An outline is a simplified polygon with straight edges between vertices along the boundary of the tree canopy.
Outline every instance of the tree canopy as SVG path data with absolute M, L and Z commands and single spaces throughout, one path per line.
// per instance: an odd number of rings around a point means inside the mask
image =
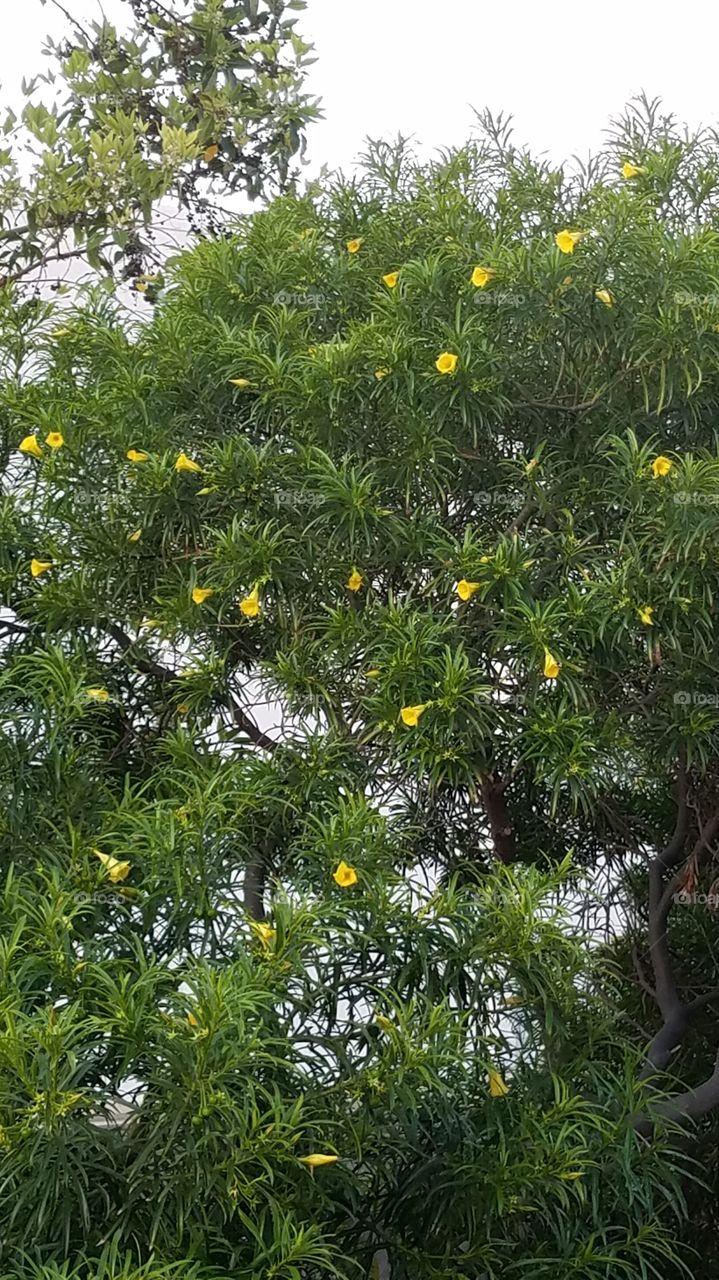
M 719 158 L 713 136 L 686 137 L 650 103 L 628 112 L 588 167 L 557 171 L 514 146 L 506 126 L 488 117 L 467 147 L 419 165 L 403 145 L 374 144 L 360 173 L 314 197 L 290 195 L 176 258 L 150 323 L 132 333 L 102 290 L 68 315 L 3 291 L 1 580 L 4 601 L 0 794 L 5 933 L 0 955 L 1 1225 L 9 1275 L 66 1261 L 78 1276 L 224 1275 L 289 1279 L 380 1274 L 389 1262 L 393 1278 L 692 1276 L 690 1244 L 676 1240 L 694 1167 L 682 1145 L 687 1125 L 710 1133 L 719 1090 L 710 1023 L 699 1046 L 692 1029 L 717 1006 L 710 913 L 717 833 L 719 469 L 715 424 L 719 389 Z M 617 893 L 611 948 L 582 919 L 599 868 Z

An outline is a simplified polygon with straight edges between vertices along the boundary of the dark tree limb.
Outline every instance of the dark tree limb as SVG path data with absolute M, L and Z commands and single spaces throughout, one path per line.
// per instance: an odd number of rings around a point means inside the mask
M 502 863 L 509 864 L 516 860 L 516 833 L 505 797 L 506 784 L 494 774 L 482 774 L 479 779 L 481 795 L 487 816 L 495 854 Z

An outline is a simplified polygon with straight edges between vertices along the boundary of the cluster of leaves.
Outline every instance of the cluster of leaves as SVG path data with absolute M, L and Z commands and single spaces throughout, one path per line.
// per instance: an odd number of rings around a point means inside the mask
M 151 324 L 129 335 L 107 295 L 63 316 L 5 290 L 0 329 L 7 375 L 0 397 L 0 570 L 1 614 L 0 851 L 8 879 L 1 1120 L 6 1135 L 0 1239 L 50 1260 L 115 1249 L 220 1267 L 245 1278 L 365 1274 L 376 1249 L 389 1251 L 394 1277 L 641 1277 L 687 1266 L 671 1242 L 683 1194 L 662 1137 L 639 1141 L 632 1126 L 643 1101 L 613 982 L 557 905 L 568 847 L 583 864 L 663 846 L 674 827 L 676 758 L 685 758 L 698 828 L 716 805 L 719 543 L 719 237 L 710 225 L 719 160 L 710 138 L 681 143 L 650 112 L 643 133 L 635 116 L 587 171 L 569 178 L 515 150 L 502 127 L 485 120 L 488 135 L 422 168 L 401 148 L 375 147 L 363 174 L 314 198 L 288 197 L 176 260 Z M 127 1089 L 138 1095 L 131 1123 L 99 1128 L 96 1113 Z M 342 1157 L 310 1175 L 297 1153 Z M 529 867 L 489 872 L 494 857 Z
M 81 256 L 95 271 L 122 278 L 141 277 L 163 257 L 163 237 L 157 238 L 159 203 L 179 207 L 192 229 L 218 230 L 222 198 L 240 190 L 252 197 L 285 189 L 292 179 L 291 160 L 302 150 L 305 125 L 317 116 L 317 107 L 302 88 L 310 48 L 293 29 L 305 0 L 180 0 L 169 7 L 158 0 L 128 0 L 135 23 L 120 31 L 106 20 L 83 27 L 58 4 L 68 21 L 68 35 L 58 44 L 48 44 L 53 69 L 22 84 L 29 101 L 18 120 L 10 110 L 3 126 L 4 144 L 0 156 L 0 269 L 13 281 L 40 268 L 47 274 L 59 260 Z M 51 94 L 48 103 L 38 100 L 38 85 Z

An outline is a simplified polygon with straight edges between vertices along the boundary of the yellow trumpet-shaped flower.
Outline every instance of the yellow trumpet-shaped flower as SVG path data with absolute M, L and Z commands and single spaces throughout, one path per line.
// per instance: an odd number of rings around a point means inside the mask
M 576 246 L 583 237 L 585 233 L 578 231 L 574 231 L 565 229 L 555 234 L 555 242 L 560 251 L 566 254 L 572 254 Z
M 494 269 L 477 265 L 473 270 L 471 277 L 471 283 L 478 288 L 484 288 L 495 275 L 496 273 Z
M 142 529 L 137 529 L 127 535 L 127 541 L 134 543 L 139 542 L 142 536 Z
M 380 367 L 375 370 L 375 375 L 374 375 L 377 380 L 381 380 L 389 375 L 391 371 L 389 367 Z
M 248 596 L 242 599 L 240 603 L 240 610 L 245 617 L 251 618 L 255 618 L 261 613 L 261 607 L 259 599 L 259 589 L 256 585 L 251 591 Z
M 456 370 L 460 358 L 455 353 L 447 352 L 442 352 L 436 361 L 435 366 L 440 374 L 453 374 Z
M 264 922 L 255 922 L 252 926 L 253 931 L 261 941 L 264 946 L 269 946 L 276 936 L 276 930 Z
M 649 626 L 653 625 L 653 606 L 647 605 L 638 608 L 637 612 L 641 620 L 645 625 Z
M 47 562 L 34 558 L 30 561 L 30 568 L 31 574 L 35 579 L 52 568 L 52 562 Z
M 471 599 L 474 594 L 482 585 L 478 582 L 474 582 L 463 579 L 457 583 L 456 590 L 457 594 L 462 601 L 467 601 Z
M 362 238 L 353 238 L 347 242 L 346 246 L 348 253 L 355 254 L 359 251 L 363 243 Z
M 23 438 L 18 447 L 21 452 L 38 458 L 42 458 L 42 449 L 36 436 L 33 434 Z
M 359 878 L 356 870 L 343 861 L 340 862 L 333 874 L 333 878 L 338 886 L 343 888 L 350 887 L 356 884 Z
M 197 605 L 201 605 L 214 594 L 214 589 L 208 588 L 194 587 L 191 593 L 192 600 Z
M 202 469 L 200 465 L 192 460 L 182 451 L 178 457 L 175 464 L 175 470 L 178 472 L 188 472 L 199 473 Z
M 673 464 L 670 459 L 663 455 L 659 455 L 652 461 L 651 468 L 654 478 L 660 478 L 666 476 L 672 468 Z
M 107 703 L 111 697 L 109 693 L 104 687 L 91 687 L 85 689 L 85 696 L 91 700 L 103 703 Z
M 614 299 L 611 293 L 606 288 L 603 288 L 595 290 L 595 297 L 605 305 L 611 308 L 614 304 Z
M 403 707 L 400 712 L 400 717 L 403 723 L 409 727 L 416 727 L 421 716 L 431 703 L 427 703 Z
M 544 676 L 548 679 L 556 679 L 559 674 L 561 668 L 559 663 L 549 650 L 545 649 L 544 654 Z
M 488 1073 L 488 1087 L 490 1096 L 496 1098 L 505 1096 L 509 1093 L 509 1088 L 500 1073 L 494 1069 L 490 1069 Z
M 121 861 L 94 848 L 93 852 L 98 858 L 106 869 L 110 881 L 115 884 L 126 879 L 131 869 L 131 864 L 126 861 Z
M 629 180 L 638 176 L 645 171 L 643 167 L 636 165 L 629 161 L 627 161 L 623 164 L 621 172 L 624 179 Z
M 398 283 L 399 275 L 399 271 L 396 271 L 385 274 L 382 278 L 383 281 L 389 289 L 394 289 Z
M 197 1017 L 191 1012 L 187 1012 L 187 1020 L 188 1024 L 192 1027 L 198 1027 L 199 1023 Z
M 133 463 L 141 463 L 147 461 L 149 458 L 149 454 L 143 451 L 131 448 L 127 452 L 126 456 L 129 461 Z
M 204 151 L 202 157 L 204 162 L 208 164 L 212 162 L 217 156 L 219 152 L 219 146 L 215 143 L 211 143 Z
M 356 568 L 352 571 L 346 585 L 350 591 L 355 592 L 359 591 L 363 584 L 363 578 Z
M 234 378 L 229 380 L 230 384 L 235 386 L 239 388 L 243 388 L 247 387 L 251 385 L 250 380 L 246 378 Z
M 339 1158 L 337 1155 L 324 1154 L 320 1153 L 313 1153 L 307 1156 L 299 1158 L 300 1162 L 311 1168 L 319 1167 L 336 1163 Z
M 58 431 L 53 431 L 48 433 L 45 442 L 51 448 L 55 450 L 61 448 L 65 443 L 63 435 Z

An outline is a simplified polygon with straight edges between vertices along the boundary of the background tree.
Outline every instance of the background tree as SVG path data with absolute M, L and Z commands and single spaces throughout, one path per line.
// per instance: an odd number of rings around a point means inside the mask
M 104 19 L 84 27 L 58 0 L 50 1 L 67 19 L 67 33 L 59 43 L 48 43 L 52 69 L 22 84 L 29 101 L 19 118 L 10 110 L 4 124 L 4 146 L 0 154 L 0 271 L 14 281 L 43 269 L 45 279 L 57 279 L 59 262 L 80 257 L 101 273 L 131 280 L 152 296 L 155 281 L 150 277 L 167 255 L 167 237 L 157 236 L 170 216 L 178 212 L 189 231 L 219 233 L 223 221 L 222 200 L 239 192 L 253 198 L 286 190 L 293 180 L 292 159 L 303 150 L 305 127 L 319 112 L 302 87 L 311 49 L 295 31 L 296 14 L 304 10 L 305 0 L 128 0 L 130 25 L 122 31 Z
M 708 946 L 689 948 L 703 905 L 675 906 L 675 896 L 711 884 L 717 830 L 717 444 L 719 241 L 712 225 L 719 169 L 713 136 L 685 139 L 647 103 L 621 121 L 602 155 L 573 176 L 531 160 L 495 120 L 466 149 L 418 167 L 403 147 L 375 146 L 358 178 L 335 183 L 320 199 L 289 197 L 177 259 L 166 297 L 143 332 L 128 334 L 107 297 L 91 298 L 56 330 L 52 310 L 5 305 L 3 419 L 6 494 L 1 511 L 4 613 L 2 796 L 6 931 L 2 965 L 2 1202 L 0 1232 L 12 1274 L 67 1258 L 78 1274 L 147 1267 L 217 1267 L 242 1277 L 360 1275 L 387 1251 L 395 1278 L 702 1275 L 676 1228 L 695 1169 L 677 1147 L 679 1125 L 710 1133 L 718 1094 L 711 1023 L 717 977 Z M 593 891 L 569 871 L 607 868 L 632 932 L 609 955 L 577 918 Z

